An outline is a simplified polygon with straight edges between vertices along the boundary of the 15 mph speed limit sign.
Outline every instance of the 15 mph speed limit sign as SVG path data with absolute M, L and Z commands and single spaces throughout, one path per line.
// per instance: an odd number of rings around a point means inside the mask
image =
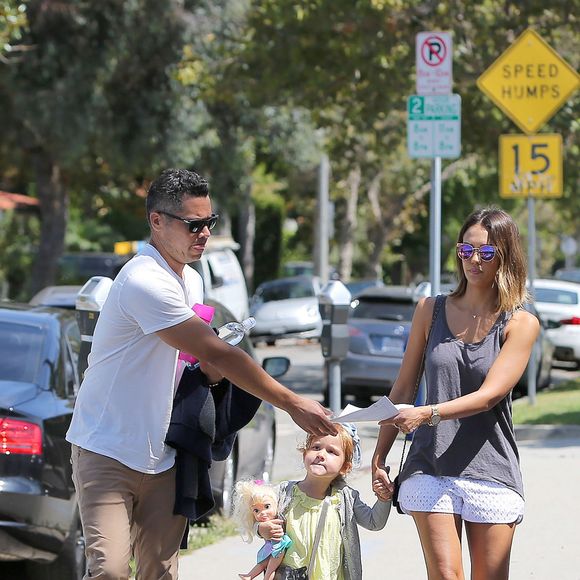
M 500 177 L 499 175 L 500 196 L 505 198 L 524 197 L 531 196 L 545 198 L 561 197 L 563 193 L 562 144 L 561 134 L 541 134 L 530 136 L 514 134 L 500 136 L 499 145 Z

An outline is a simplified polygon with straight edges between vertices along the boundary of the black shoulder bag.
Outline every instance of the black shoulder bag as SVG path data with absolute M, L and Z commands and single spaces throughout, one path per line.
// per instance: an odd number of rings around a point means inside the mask
M 433 312 L 431 323 L 423 351 L 416 382 L 413 396 L 412 403 L 415 404 L 418 390 L 424 370 L 426 350 L 434 323 L 436 319 L 443 300 L 436 297 Z M 393 479 L 394 489 L 392 499 L 392 504 L 396 509 L 398 513 L 403 514 L 405 513 L 400 506 L 398 499 L 400 485 L 400 481 L 399 477 L 403 467 L 405 458 L 405 453 L 407 442 L 407 436 L 405 436 L 401 458 L 398 473 L 394 480 Z

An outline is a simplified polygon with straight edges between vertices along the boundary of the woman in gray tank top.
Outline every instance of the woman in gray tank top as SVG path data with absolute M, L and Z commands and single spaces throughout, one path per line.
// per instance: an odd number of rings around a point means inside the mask
M 499 580 L 508 578 L 510 553 L 515 527 L 523 518 L 523 488 L 511 412 L 511 390 L 523 373 L 539 330 L 539 321 L 521 307 L 527 300 L 525 260 L 516 224 L 508 214 L 497 208 L 486 208 L 472 213 L 461 227 L 457 242 L 457 268 L 460 281 L 456 290 L 448 296 L 422 299 L 417 306 L 401 370 L 389 397 L 396 403 L 411 403 L 424 351 L 427 389 L 427 405 L 402 409 L 396 417 L 382 423 L 373 460 L 373 482 L 388 491 L 394 489 L 383 466 L 398 432 L 414 434 L 413 442 L 400 475 L 399 501 L 402 509 L 413 517 L 420 537 L 429 578 L 463 578 L 461 539 L 463 524 L 466 528 L 473 578 Z

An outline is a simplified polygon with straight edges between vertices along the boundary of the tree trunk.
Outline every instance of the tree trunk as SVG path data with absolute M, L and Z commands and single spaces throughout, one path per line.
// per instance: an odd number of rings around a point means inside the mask
M 387 234 L 387 227 L 384 220 L 379 197 L 381 181 L 383 175 L 380 171 L 373 179 L 368 189 L 367 194 L 370 202 L 370 206 L 373 217 L 373 222 L 369 228 L 368 234 L 372 249 L 365 270 L 365 276 L 371 278 L 382 279 L 383 275 L 381 261 L 381 257 L 385 243 Z
M 63 186 L 60 168 L 56 165 L 45 151 L 40 150 L 34 154 L 34 167 L 36 178 L 36 183 L 41 215 L 40 243 L 34 264 L 30 284 L 31 294 L 35 293 L 44 287 L 56 283 L 57 269 L 58 260 L 63 253 L 68 210 L 68 198 Z
M 348 192 L 347 203 L 347 208 L 340 234 L 340 251 L 338 269 L 339 277 L 344 281 L 349 281 L 352 274 L 352 268 L 354 253 L 354 233 L 356 228 L 357 216 L 357 210 L 361 177 L 361 170 L 358 164 L 350 172 L 347 181 Z
M 241 240 L 241 248 L 242 266 L 249 292 L 254 288 L 254 255 L 253 251 L 255 238 L 256 216 L 255 206 L 251 197 L 251 184 L 247 183 L 242 189 L 243 199 L 240 209 L 240 221 L 239 228 Z

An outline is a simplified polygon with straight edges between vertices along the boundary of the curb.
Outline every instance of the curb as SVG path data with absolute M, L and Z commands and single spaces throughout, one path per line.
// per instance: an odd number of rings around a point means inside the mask
M 516 441 L 556 439 L 580 439 L 580 425 L 537 425 L 526 424 L 515 426 Z

